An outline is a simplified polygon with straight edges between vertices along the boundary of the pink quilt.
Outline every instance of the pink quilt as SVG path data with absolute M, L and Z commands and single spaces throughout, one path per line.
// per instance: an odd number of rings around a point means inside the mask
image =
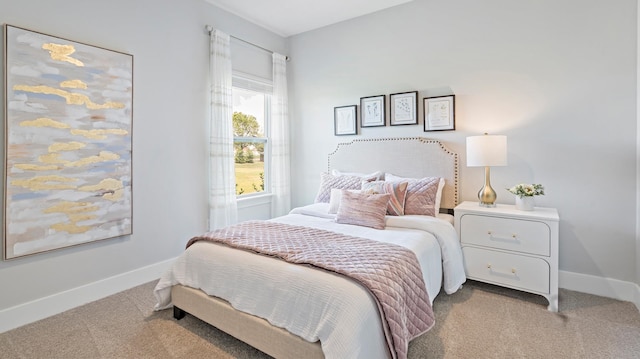
M 273 256 L 294 264 L 307 264 L 347 276 L 368 288 L 376 300 L 383 323 L 387 324 L 384 330 L 387 343 L 394 358 L 406 359 L 409 341 L 431 329 L 436 322 L 425 286 L 420 266 L 414 253 L 405 247 L 313 228 L 263 221 L 249 221 L 204 234 L 193 238 L 187 243 L 187 247 L 197 241 L 204 240 L 224 244 L 235 248 L 253 251 L 261 254 Z

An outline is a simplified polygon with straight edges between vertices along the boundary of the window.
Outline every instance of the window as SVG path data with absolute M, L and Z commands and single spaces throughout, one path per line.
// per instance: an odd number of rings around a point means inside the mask
M 271 85 L 234 75 L 232 92 L 233 102 L 234 155 L 235 163 L 236 195 L 241 196 L 255 195 L 260 193 L 269 192 L 269 128 L 271 92 Z

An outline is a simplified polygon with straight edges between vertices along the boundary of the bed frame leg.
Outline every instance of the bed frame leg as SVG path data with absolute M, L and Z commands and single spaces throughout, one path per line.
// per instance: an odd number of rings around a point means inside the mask
M 173 308 L 173 317 L 177 320 L 184 318 L 187 313 L 183 310 L 175 306 Z

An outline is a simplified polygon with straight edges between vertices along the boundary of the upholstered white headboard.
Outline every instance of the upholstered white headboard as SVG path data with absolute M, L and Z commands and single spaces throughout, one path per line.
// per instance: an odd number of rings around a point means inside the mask
M 336 150 L 328 155 L 328 170 L 336 169 L 341 171 L 360 172 L 368 172 L 381 171 L 391 173 L 398 176 L 418 178 L 431 176 L 443 177 L 445 181 L 440 208 L 453 209 L 458 203 L 459 184 L 458 183 L 459 169 L 458 154 L 445 147 L 440 141 L 417 137 L 403 138 L 357 139 L 347 143 L 338 144 Z

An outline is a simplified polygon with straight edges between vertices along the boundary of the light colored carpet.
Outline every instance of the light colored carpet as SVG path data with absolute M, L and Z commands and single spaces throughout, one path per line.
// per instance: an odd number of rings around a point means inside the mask
M 566 290 L 560 292 L 560 314 L 546 311 L 546 300 L 542 297 L 476 282 L 470 281 L 461 290 L 453 295 L 440 294 L 435 300 L 436 326 L 430 331 L 411 342 L 409 353 L 410 359 L 423 358 L 640 358 L 640 314 L 633 304 Z M 171 310 L 153 312 L 154 298 L 152 293 L 154 281 L 40 321 L 0 334 L 0 358 L 209 358 L 269 358 L 262 353 L 191 316 L 179 321 L 173 319 Z

